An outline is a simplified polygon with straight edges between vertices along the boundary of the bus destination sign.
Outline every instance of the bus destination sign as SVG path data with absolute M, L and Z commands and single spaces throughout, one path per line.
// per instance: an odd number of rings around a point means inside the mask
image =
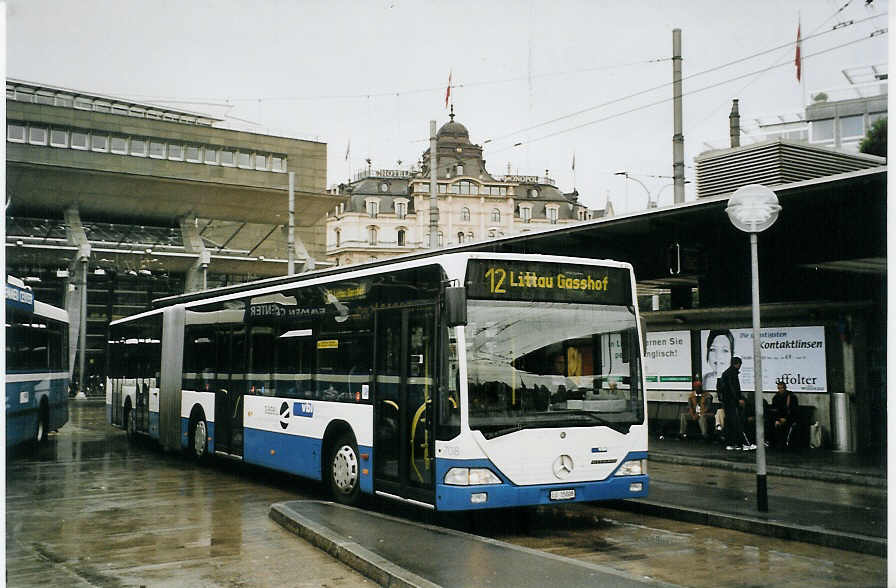
M 629 270 L 621 268 L 571 264 L 494 260 L 470 260 L 466 275 L 467 297 L 478 299 L 561 302 L 576 302 L 621 305 L 631 305 L 631 287 Z

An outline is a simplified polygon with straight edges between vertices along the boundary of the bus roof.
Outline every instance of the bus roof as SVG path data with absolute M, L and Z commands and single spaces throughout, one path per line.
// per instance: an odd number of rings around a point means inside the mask
M 213 289 L 162 298 L 153 301 L 153 309 L 158 309 L 172 305 L 213 298 L 252 290 L 302 282 L 310 280 L 401 264 L 421 265 L 427 261 L 438 262 L 440 258 L 456 257 L 460 254 L 465 258 L 488 257 L 519 258 L 537 258 L 560 261 L 580 258 L 539 254 L 501 253 L 481 250 L 482 244 L 476 246 L 461 246 L 420 253 L 404 255 L 381 260 L 307 272 L 290 276 L 270 278 Z M 582 261 L 631 269 L 630 263 L 604 259 L 581 258 Z

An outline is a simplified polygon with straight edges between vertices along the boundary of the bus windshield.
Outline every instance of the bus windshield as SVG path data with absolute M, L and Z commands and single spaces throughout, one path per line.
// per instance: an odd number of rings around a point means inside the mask
M 469 300 L 466 338 L 470 427 L 489 438 L 528 428 L 583 426 L 607 426 L 625 433 L 631 425 L 644 423 L 643 396 L 637 319 L 633 307 L 579 303 Z

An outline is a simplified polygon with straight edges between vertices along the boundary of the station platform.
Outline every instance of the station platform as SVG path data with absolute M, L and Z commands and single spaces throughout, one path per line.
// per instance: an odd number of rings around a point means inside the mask
M 508 586 L 607 586 L 622 587 L 671 585 L 648 578 L 634 577 L 606 567 L 554 555 L 463 532 L 401 519 L 382 514 L 323 501 L 290 501 L 272 504 L 269 515 L 281 525 L 384 586 L 428 587 L 443 586 L 459 587 Z

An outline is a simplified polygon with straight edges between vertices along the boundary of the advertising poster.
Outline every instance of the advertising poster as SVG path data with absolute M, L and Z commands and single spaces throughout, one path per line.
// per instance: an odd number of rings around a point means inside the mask
M 773 392 L 777 381 L 783 380 L 790 390 L 796 392 L 827 392 L 824 328 L 820 326 L 800 327 L 774 327 L 761 329 L 762 391 Z M 739 356 L 743 362 L 740 372 L 741 390 L 754 391 L 753 341 L 752 329 L 701 330 L 701 348 L 703 388 L 716 391 L 716 383 L 723 371 L 729 367 L 733 356 Z
M 647 388 L 655 390 L 691 390 L 691 340 L 690 331 L 684 331 L 648 332 L 646 336 L 645 361 L 645 374 Z

